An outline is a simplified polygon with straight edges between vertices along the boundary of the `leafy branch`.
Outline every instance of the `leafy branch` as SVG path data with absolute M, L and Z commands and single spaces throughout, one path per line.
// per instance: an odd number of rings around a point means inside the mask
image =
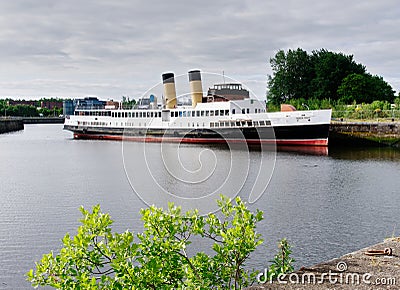
M 75 236 L 66 235 L 63 239 L 63 247 L 58 254 L 49 253 L 43 256 L 40 262 L 36 263 L 36 269 L 28 272 L 27 277 L 33 286 L 49 286 L 59 289 L 209 289 L 241 289 L 253 283 L 257 272 L 245 270 L 245 264 L 250 255 L 263 241 L 256 231 L 256 224 L 263 219 L 262 211 L 251 212 L 240 198 L 232 200 L 222 196 L 217 202 L 221 209 L 221 213 L 202 216 L 197 211 L 181 212 L 181 208 L 171 203 L 166 210 L 154 206 L 141 210 L 144 232 L 135 234 L 129 231 L 122 233 L 113 233 L 111 229 L 112 221 L 109 215 L 101 212 L 99 205 L 93 207 L 91 212 L 81 208 L 83 218 Z M 192 243 L 191 238 L 196 236 L 211 242 L 211 255 L 200 251 L 192 256 L 187 254 Z

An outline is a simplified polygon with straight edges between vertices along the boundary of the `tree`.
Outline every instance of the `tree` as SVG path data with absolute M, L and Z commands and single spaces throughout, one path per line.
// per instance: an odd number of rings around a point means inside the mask
M 10 116 L 29 117 L 34 117 L 38 116 L 38 113 L 36 107 L 28 105 L 16 105 L 14 106 L 8 106 L 7 109 L 7 114 Z
M 338 89 L 338 97 L 346 103 L 351 103 L 355 101 L 363 99 L 366 95 L 370 93 L 369 90 L 368 81 L 366 75 L 362 74 L 354 74 L 349 75 L 343 79 L 341 84 Z
M 313 51 L 311 55 L 299 48 L 296 50 L 290 50 L 286 53 L 282 50 L 278 51 L 276 55 L 270 61 L 273 74 L 268 76 L 268 86 L 269 90 L 268 97 L 268 101 L 275 105 L 295 99 L 302 99 L 306 100 L 313 99 L 323 99 L 338 100 L 339 96 L 337 91 L 344 78 L 351 74 L 365 74 L 366 70 L 365 66 L 354 61 L 352 55 L 345 55 L 342 53 L 335 53 L 322 49 L 318 51 Z
M 338 89 L 338 97 L 346 103 L 350 103 L 354 102 L 359 103 L 371 103 L 376 100 L 386 101 L 393 102 L 395 95 L 395 93 L 390 85 L 384 81 L 382 77 L 377 76 L 373 76 L 369 74 L 351 74 L 344 78 L 341 84 Z
M 262 242 L 260 235 L 255 230 L 257 223 L 262 220 L 262 212 L 257 210 L 254 214 L 248 210 L 244 202 L 238 197 L 234 201 L 222 196 L 218 203 L 221 209 L 220 217 L 212 213 L 202 217 L 196 210 L 182 213 L 180 208 L 170 203 L 167 210 L 153 206 L 141 211 L 145 231 L 136 235 L 131 232 L 113 233 L 111 229 L 112 221 L 109 215 L 101 213 L 99 205 L 92 208 L 92 212 L 80 208 L 83 215 L 82 224 L 73 238 L 67 233 L 62 241 L 64 246 L 56 256 L 52 253 L 44 255 L 40 262 L 36 264 L 36 270 L 31 270 L 27 275 L 33 286 L 50 286 L 61 289 L 240 289 L 250 284 L 256 278 L 256 272 L 244 269 L 245 264 L 249 256 Z M 209 241 L 212 246 L 212 256 L 202 252 L 189 256 L 192 236 L 200 237 Z M 277 272 L 285 267 L 276 266 Z M 283 263 L 288 263 L 286 257 Z
M 299 48 L 296 50 L 290 50 L 286 53 L 282 50 L 278 51 L 274 58 L 270 59 L 271 66 L 273 71 L 273 76 L 268 76 L 269 93 L 268 98 L 273 103 L 278 104 L 290 99 L 299 98 L 309 99 L 310 93 L 310 84 L 313 77 L 312 61 L 307 52 Z
M 371 92 L 373 92 L 376 94 L 372 95 L 371 96 L 369 102 L 371 102 L 375 100 L 379 100 L 384 101 L 393 102 L 395 98 L 395 92 L 389 84 L 380 76 L 374 75 L 376 76 L 370 76 L 371 88 Z
M 315 74 L 315 78 L 312 80 L 311 85 L 313 93 L 313 97 L 320 99 L 329 98 L 337 101 L 338 97 L 337 91 L 344 78 L 350 74 L 354 73 L 359 74 L 363 74 L 366 70 L 364 66 L 355 62 L 352 55 L 345 55 L 341 53 L 335 53 L 322 49 L 318 51 L 313 51 L 312 57 L 314 65 Z
M 38 113 L 45 117 L 51 116 L 53 115 L 53 111 L 47 108 L 39 108 L 38 111 Z
M 6 100 L 0 100 L 0 116 L 5 116 L 6 114 L 7 105 Z
M 125 109 L 131 109 L 135 106 L 136 102 L 136 100 L 134 99 L 130 100 L 130 98 L 125 96 L 122 96 L 122 107 Z

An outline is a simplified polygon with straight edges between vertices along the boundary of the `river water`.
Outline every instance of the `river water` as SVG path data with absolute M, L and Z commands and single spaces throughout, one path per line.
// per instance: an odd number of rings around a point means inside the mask
M 128 143 L 124 142 L 72 140 L 72 133 L 61 130 L 63 125 L 26 125 L 23 131 L 0 135 L 0 289 L 29 289 L 30 285 L 23 276 L 44 254 L 61 247 L 61 239 L 66 232 L 75 233 L 79 223 L 81 205 L 88 208 L 100 203 L 103 212 L 109 212 L 115 221 L 114 231 L 141 230 L 139 210 L 150 204 L 165 206 L 167 201 L 173 201 L 187 209 L 198 208 L 204 213 L 216 210 L 213 200 L 221 193 L 232 197 L 238 194 L 249 203 L 250 208 L 263 210 L 265 218 L 257 228 L 264 238 L 264 243 L 250 259 L 248 266 L 261 271 L 267 266 L 277 250 L 277 243 L 282 238 L 287 238 L 293 246 L 293 256 L 296 260 L 296 267 L 307 266 L 377 243 L 388 237 L 399 235 L 400 199 L 400 152 L 392 149 L 330 148 L 328 152 L 314 152 L 262 150 L 258 148 L 231 148 L 220 146 Z M 196 250 L 203 250 L 205 246 L 195 241 Z

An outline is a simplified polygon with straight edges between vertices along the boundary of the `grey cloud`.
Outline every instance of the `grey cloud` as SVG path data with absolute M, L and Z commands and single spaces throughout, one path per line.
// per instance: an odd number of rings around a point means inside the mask
M 397 2 L 393 0 L 369 1 L 315 1 L 303 0 L 259 1 L 255 0 L 233 1 L 202 1 L 80 0 L 61 1 L 45 0 L 0 1 L 0 59 L 2 63 L 0 70 L 0 81 L 22 85 L 26 82 L 24 93 L 28 95 L 40 95 L 42 90 L 59 93 L 62 88 L 65 95 L 93 94 L 118 97 L 122 94 L 139 92 L 159 81 L 161 72 L 172 70 L 178 73 L 184 73 L 192 67 L 219 73 L 223 70 L 239 80 L 247 81 L 259 96 L 265 95 L 266 77 L 270 70 L 268 61 L 278 50 L 301 47 L 309 51 L 322 48 L 354 54 L 356 59 L 366 65 L 373 73 L 382 75 L 398 91 L 400 87 L 398 69 L 400 60 L 397 50 L 400 21 L 400 13 Z M 0 86 L 0 95 L 12 95 L 17 88 L 10 86 Z M 48 80 L 48 86 L 33 85 L 29 90 L 29 82 L 36 79 Z M 65 80 L 61 85 L 57 80 Z M 104 83 L 108 86 L 95 85 Z

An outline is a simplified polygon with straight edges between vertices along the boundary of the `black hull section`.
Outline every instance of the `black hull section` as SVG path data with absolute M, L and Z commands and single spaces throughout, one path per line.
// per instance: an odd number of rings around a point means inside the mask
M 290 140 L 291 139 L 323 139 L 328 138 L 329 130 L 329 124 L 321 124 L 323 125 L 318 125 L 296 126 L 280 126 L 274 128 L 275 134 L 277 140 L 282 139 Z

